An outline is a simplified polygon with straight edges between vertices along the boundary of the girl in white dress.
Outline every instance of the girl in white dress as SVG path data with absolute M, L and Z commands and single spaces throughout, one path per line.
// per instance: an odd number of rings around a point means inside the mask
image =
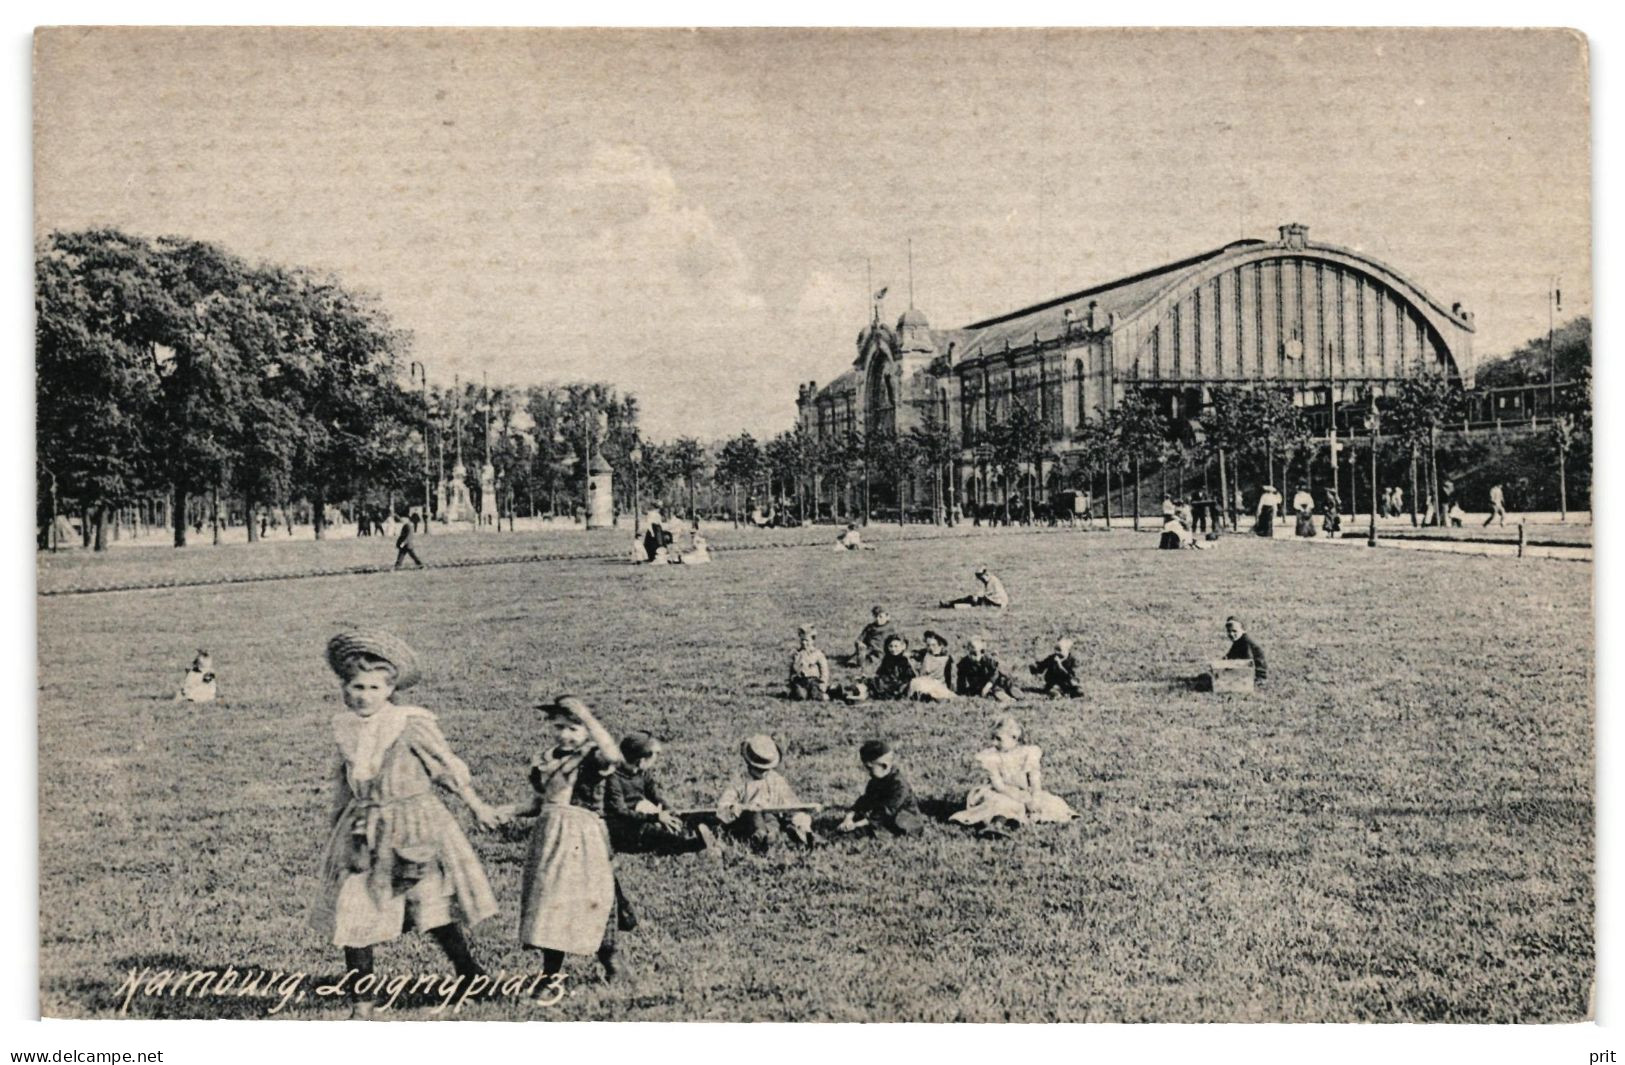
M 950 816 L 954 823 L 976 826 L 990 824 L 999 818 L 1017 824 L 1033 822 L 1067 822 L 1076 815 L 1062 798 L 1043 789 L 1040 765 L 1042 750 L 1038 746 L 1021 744 L 1023 729 L 1013 717 L 1006 716 L 996 722 L 991 734 L 995 745 L 976 754 L 976 762 L 988 773 L 989 783 L 972 789 L 966 798 L 966 809 Z

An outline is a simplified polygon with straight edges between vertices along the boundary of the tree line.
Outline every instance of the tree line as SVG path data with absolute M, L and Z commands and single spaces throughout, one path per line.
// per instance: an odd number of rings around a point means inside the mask
M 1030 520 L 1054 493 L 1072 488 L 1104 498 L 1107 522 L 1124 510 L 1137 523 L 1145 476 L 1217 475 L 1219 498 L 1229 500 L 1237 485 L 1327 476 L 1331 455 L 1289 393 L 1264 388 L 1214 387 L 1197 419 L 1175 419 L 1163 394 L 1133 388 L 1068 435 L 1019 400 L 998 423 L 967 433 L 952 431 L 934 404 L 924 404 L 905 432 L 883 427 L 819 437 L 798 427 L 760 443 L 748 432 L 710 445 L 690 435 L 658 443 L 642 437 L 637 398 L 593 382 L 489 388 L 476 381 L 432 382 L 411 355 L 410 340 L 375 301 L 309 270 L 246 262 L 213 244 L 182 238 L 147 239 L 101 229 L 50 234 L 36 245 L 36 464 L 41 546 L 57 514 L 78 514 L 89 546 L 105 547 L 109 525 L 129 518 L 171 526 L 177 547 L 207 524 L 217 542 L 223 521 L 245 523 L 250 541 L 268 521 L 283 529 L 307 520 L 321 538 L 335 509 L 353 518 L 439 510 L 434 486 L 448 483 L 460 459 L 473 504 L 483 505 L 481 467 L 494 470 L 492 510 L 505 517 L 577 513 L 592 455 L 602 455 L 615 470 L 615 505 L 623 514 L 657 499 L 685 512 L 740 515 L 761 499 L 803 521 L 824 517 L 867 521 L 878 504 L 906 521 L 905 484 L 916 487 L 915 504 L 941 523 L 969 505 L 960 497 L 967 466 L 999 480 L 1002 520 Z M 1571 383 L 1541 440 L 1557 467 L 1558 504 L 1567 509 L 1571 466 L 1579 469 L 1588 492 L 1591 424 L 1589 320 L 1579 319 L 1480 371 L 1484 385 L 1539 383 L 1552 374 Z M 1409 479 L 1411 503 L 1440 500 L 1442 440 L 1468 401 L 1457 385 L 1420 376 L 1382 400 L 1379 445 L 1384 480 Z M 1364 430 L 1352 413 L 1344 439 L 1357 448 Z

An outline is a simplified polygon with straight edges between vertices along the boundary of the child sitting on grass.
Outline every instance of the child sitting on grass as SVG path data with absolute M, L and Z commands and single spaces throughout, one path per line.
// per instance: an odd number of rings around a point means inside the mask
M 838 537 L 836 543 L 837 550 L 851 551 L 864 550 L 875 550 L 874 546 L 863 543 L 856 523 L 849 523 L 846 528 Z
M 1065 822 L 1076 816 L 1063 799 L 1043 789 L 1040 765 L 1042 750 L 1037 745 L 1022 745 L 1023 729 L 1013 717 L 1006 716 L 995 722 L 992 732 L 994 745 L 979 752 L 974 759 L 989 777 L 988 783 L 971 790 L 967 796 L 965 809 L 950 816 L 950 821 L 969 826 L 985 826 L 999 832 L 1030 822 Z
M 175 701 L 185 701 L 195 703 L 210 703 L 216 699 L 216 677 L 212 667 L 212 657 L 206 649 L 199 649 L 190 667 L 183 675 L 183 682 L 175 697 Z
M 976 570 L 975 575 L 982 585 L 981 592 L 956 599 L 940 602 L 939 606 L 945 608 L 974 607 L 991 607 L 1003 610 L 1009 603 L 1008 594 L 1001 580 L 990 572 L 986 566 L 981 566 Z
M 1255 683 L 1261 684 L 1268 679 L 1268 669 L 1265 655 L 1260 645 L 1246 632 L 1243 624 L 1237 616 L 1230 616 L 1225 621 L 1225 634 L 1232 642 L 1225 656 L 1226 660 L 1250 660 L 1254 668 Z
M 827 701 L 830 682 L 830 668 L 826 655 L 815 646 L 817 632 L 811 624 L 803 624 L 798 628 L 799 648 L 791 655 L 788 683 L 789 698 L 796 701 Z
M 748 844 L 759 853 L 765 852 L 786 832 L 800 844 L 810 848 L 813 844 L 811 812 L 817 805 L 801 803 L 788 781 L 776 770 L 783 759 L 779 747 L 770 736 L 758 733 L 741 742 L 740 753 L 745 763 L 746 777 L 726 790 L 717 801 L 717 819 L 731 835 Z
M 870 740 L 861 745 L 859 753 L 860 760 L 869 777 L 862 796 L 854 803 L 851 811 L 837 827 L 837 831 L 844 834 L 860 833 L 871 836 L 879 829 L 897 836 L 918 835 L 923 829 L 924 821 L 913 793 L 897 764 L 897 758 L 891 747 L 882 740 Z
M 958 695 L 972 697 L 990 697 L 1002 702 L 1014 701 L 1013 680 L 1003 671 L 997 658 L 988 652 L 985 637 L 978 635 L 967 641 L 967 654 L 961 658 L 955 670 Z
M 897 700 L 905 698 L 909 693 L 910 685 L 915 676 L 912 664 L 907 654 L 907 638 L 897 632 L 887 637 L 885 653 L 868 685 L 868 694 L 871 699 L 882 700 Z
M 651 771 L 662 750 L 661 742 L 648 732 L 638 731 L 625 736 L 619 744 L 622 761 L 605 783 L 605 817 L 613 849 L 619 853 L 647 853 L 670 855 L 716 849 L 716 840 L 709 827 L 702 824 L 689 831 L 660 793 Z
M 1030 668 L 1032 673 L 1039 678 L 1043 686 L 1043 693 L 1052 697 L 1076 697 L 1082 694 L 1080 684 L 1081 663 L 1072 652 L 1073 639 L 1063 636 L 1056 641 L 1054 651 L 1047 657 L 1033 664 Z
M 887 642 L 896 630 L 885 607 L 877 605 L 872 608 L 872 621 L 864 626 L 855 642 L 850 664 L 861 669 L 877 664 L 884 655 Z
M 945 639 L 935 631 L 927 630 L 924 634 L 924 646 L 915 656 L 915 678 L 910 682 L 908 693 L 910 697 L 933 701 L 946 701 L 956 697 L 954 690 L 954 664 Z
M 310 914 L 311 924 L 344 950 L 346 967 L 359 978 L 373 973 L 375 947 L 412 930 L 430 933 L 462 978 L 483 975 L 468 946 L 462 926 L 476 924 L 497 913 L 497 903 L 479 859 L 458 824 L 435 793 L 435 784 L 457 795 L 486 829 L 498 824 L 502 815 L 483 801 L 472 784 L 467 766 L 452 752 L 428 709 L 393 703 L 394 693 L 412 687 L 420 677 L 417 654 L 397 636 L 381 630 L 347 630 L 332 637 L 326 648 L 327 663 L 339 678 L 345 708 L 331 720 L 339 755 L 334 764 L 335 793 L 330 832 L 320 871 L 320 892 Z M 353 1016 L 364 1018 L 371 1015 L 371 1003 L 352 997 Z

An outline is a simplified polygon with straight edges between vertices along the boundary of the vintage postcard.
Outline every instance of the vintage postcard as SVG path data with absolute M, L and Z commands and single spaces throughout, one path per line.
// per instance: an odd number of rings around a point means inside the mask
M 1595 966 L 1589 44 L 1571 30 L 472 30 L 71 27 L 36 32 L 34 78 L 40 1006 L 46 1017 L 630 1021 L 1573 1022 L 1590 1017 Z

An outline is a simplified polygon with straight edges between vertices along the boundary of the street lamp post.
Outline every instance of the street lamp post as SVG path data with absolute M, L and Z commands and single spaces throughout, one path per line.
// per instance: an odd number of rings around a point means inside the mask
M 628 455 L 632 468 L 634 499 L 633 515 L 634 519 L 634 538 L 640 532 L 641 511 L 639 485 L 639 470 L 643 457 L 642 447 L 634 446 Z
M 410 365 L 410 378 L 420 382 L 424 408 L 423 442 L 425 451 L 424 474 L 424 491 L 423 534 L 428 535 L 432 511 L 430 466 L 431 462 L 431 437 L 426 368 L 420 361 L 413 360 Z
M 1377 546 L 1377 528 L 1376 523 L 1377 509 L 1378 481 L 1377 466 L 1378 436 L 1380 431 L 1380 413 L 1377 407 L 1375 391 L 1370 396 L 1368 411 L 1365 416 L 1365 424 L 1370 433 L 1371 458 L 1370 463 L 1370 512 L 1368 538 L 1368 546 L 1373 547 Z

